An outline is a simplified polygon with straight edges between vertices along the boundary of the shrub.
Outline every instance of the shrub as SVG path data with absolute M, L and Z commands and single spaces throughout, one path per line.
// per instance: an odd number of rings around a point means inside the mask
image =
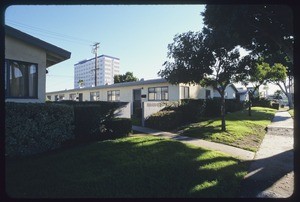
M 199 121 L 204 114 L 205 110 L 204 100 L 200 99 L 185 99 L 181 100 L 181 105 L 173 110 L 178 111 L 180 111 L 181 112 L 183 117 L 184 117 L 182 124 L 188 123 L 195 122 Z
M 98 101 L 80 102 L 72 101 L 66 100 L 68 101 L 64 101 L 56 102 L 61 104 L 73 106 L 74 110 L 75 131 L 75 135 L 76 141 L 74 142 L 82 142 L 96 140 L 102 140 L 107 139 L 106 131 L 110 129 L 106 127 L 106 123 L 115 117 L 114 113 L 118 108 L 122 107 L 128 103 L 124 102 L 112 102 Z
M 115 118 L 105 122 L 105 124 L 107 139 L 114 139 L 116 138 L 128 136 L 128 134 L 132 132 L 132 126 L 131 119 L 125 118 Z
M 205 111 L 204 116 L 209 117 L 219 117 L 221 114 L 220 110 L 221 108 L 221 99 L 207 99 L 205 103 Z
M 272 108 L 279 110 L 279 103 L 272 103 Z
M 265 98 L 253 98 L 252 101 L 252 106 L 267 107 L 271 108 L 272 107 L 271 102 L 271 101 Z
M 179 111 L 170 110 L 166 111 L 163 110 L 153 114 L 145 120 L 145 126 L 148 127 L 160 130 L 166 131 L 174 129 L 181 125 L 183 118 L 182 113 Z
M 5 102 L 5 155 L 9 157 L 25 156 L 40 153 L 59 148 L 64 141 L 74 138 L 73 128 L 74 130 L 74 116 L 72 107 L 63 105 L 43 103 L 21 103 Z
M 246 106 L 245 102 L 242 102 L 236 99 L 228 99 L 226 100 L 225 101 L 225 108 L 226 112 L 230 112 L 230 113 L 234 112 L 239 111 L 245 108 Z

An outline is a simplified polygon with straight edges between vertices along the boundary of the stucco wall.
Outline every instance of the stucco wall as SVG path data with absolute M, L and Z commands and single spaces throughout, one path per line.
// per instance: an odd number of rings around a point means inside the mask
M 213 92 L 213 87 L 209 86 L 210 87 L 204 87 L 199 89 L 198 98 L 199 99 L 206 99 L 206 90 L 210 90 L 210 96 L 212 99 L 214 95 Z
M 236 93 L 234 89 L 230 86 L 227 86 L 225 90 L 225 93 L 227 93 L 227 96 L 225 96 L 225 99 L 235 99 L 236 97 Z M 218 93 L 215 89 L 214 91 L 214 96 L 217 97 L 221 97 L 219 93 L 219 91 Z
M 6 101 L 21 102 L 45 102 L 45 87 L 46 81 L 45 83 L 46 75 L 46 52 L 43 50 L 30 45 L 23 42 L 14 38 L 7 36 L 5 36 L 5 58 L 8 59 L 21 61 L 33 63 L 37 63 L 38 65 L 38 99 L 15 99 L 17 98 L 11 99 L 13 98 L 4 100 Z

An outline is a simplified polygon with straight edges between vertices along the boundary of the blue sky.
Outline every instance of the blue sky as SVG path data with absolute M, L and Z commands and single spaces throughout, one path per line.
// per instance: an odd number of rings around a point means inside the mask
M 71 58 L 49 68 L 46 81 L 46 91 L 49 92 L 73 88 L 74 64 L 84 59 L 88 59 L 94 56 L 91 51 L 93 42 L 100 42 L 100 48 L 98 51 L 98 55 L 104 54 L 120 58 L 120 73 L 123 74 L 128 71 L 132 72 L 137 77 L 147 79 L 158 78 L 157 72 L 164 67 L 162 65 L 167 59 L 167 45 L 173 42 L 173 37 L 177 34 L 190 31 L 198 31 L 202 30 L 202 16 L 199 14 L 204 11 L 205 5 L 96 5 L 36 6 L 33 5 L 29 6 L 11 6 L 6 9 L 5 16 L 5 24 L 9 25 L 24 32 L 71 52 Z

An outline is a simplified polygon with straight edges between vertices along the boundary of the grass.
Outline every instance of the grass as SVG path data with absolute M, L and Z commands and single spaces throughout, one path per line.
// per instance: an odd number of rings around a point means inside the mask
M 11 159 L 6 161 L 6 192 L 10 197 L 33 198 L 66 198 L 131 197 L 238 197 L 240 183 L 247 172 L 249 162 L 244 162 L 221 153 L 200 148 L 174 141 L 155 137 L 142 137 L 136 136 L 112 140 L 93 143 L 33 157 L 20 159 Z
M 288 111 L 293 119 L 294 119 L 294 109 L 292 109 L 288 110 Z
M 181 131 L 181 135 L 199 138 L 215 142 L 218 142 L 230 145 L 244 149 L 252 151 L 257 151 L 258 148 L 266 132 L 265 130 L 266 126 L 270 123 L 276 111 L 275 109 L 258 107 L 252 107 L 252 117 L 248 116 L 248 111 L 244 110 L 226 115 L 226 131 L 224 132 L 221 131 L 221 119 L 219 118 L 192 124 L 179 128 L 179 131 Z

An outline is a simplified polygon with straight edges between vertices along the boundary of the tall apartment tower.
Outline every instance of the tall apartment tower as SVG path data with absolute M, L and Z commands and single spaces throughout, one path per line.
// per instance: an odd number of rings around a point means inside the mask
M 118 58 L 105 55 L 101 55 L 97 57 L 97 82 L 96 86 L 113 84 L 114 82 L 114 75 L 118 75 L 119 73 L 120 63 L 120 59 Z M 94 87 L 95 85 L 95 58 L 91 58 L 93 59 L 83 60 L 74 65 L 74 89 L 82 87 L 83 88 L 90 87 Z M 80 82 L 81 79 L 84 83 L 80 84 L 79 80 Z

